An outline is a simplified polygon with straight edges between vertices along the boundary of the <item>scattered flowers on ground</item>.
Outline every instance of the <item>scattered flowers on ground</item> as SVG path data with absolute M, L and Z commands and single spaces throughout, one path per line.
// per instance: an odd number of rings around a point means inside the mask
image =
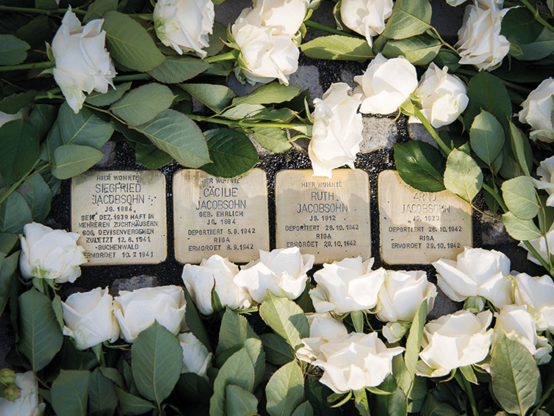
M 108 289 L 103 289 L 99 287 L 88 292 L 71 294 L 62 304 L 63 310 L 63 319 L 65 323 L 63 334 L 74 338 L 78 349 L 83 350 L 96 345 L 105 341 L 112 343 L 118 339 L 120 334 L 118 322 L 113 312 L 113 297 L 108 293 Z
M 22 251 L 20 258 L 20 263 L 21 274 L 28 279 L 34 278 L 45 279 L 50 283 L 72 283 L 82 274 L 79 266 L 87 262 L 83 254 L 84 248 L 78 245 L 79 234 L 58 230 L 54 230 L 49 227 L 36 223 L 25 224 L 20 240 Z
M 542 81 L 538 87 L 531 92 L 527 98 L 521 105 L 522 109 L 519 113 L 519 118 L 520 122 L 528 124 L 533 128 L 530 134 L 531 139 L 538 140 L 549 143 L 554 140 L 554 128 L 552 120 L 554 85 L 554 79 L 551 77 Z
M 214 16 L 215 18 L 214 5 L 211 0 L 158 0 L 154 9 L 153 17 L 157 36 L 161 40 L 164 45 L 172 48 L 180 54 L 192 51 L 203 59 L 208 53 L 202 49 L 209 47 L 209 34 L 213 33 Z
M 341 18 L 344 24 L 350 29 L 364 36 L 371 47 L 373 44 L 372 37 L 381 34 L 385 28 L 385 21 L 392 14 L 393 4 L 393 0 L 371 0 L 367 1 L 357 0 L 342 0 L 340 9 L 341 13 Z
M 463 24 L 458 33 L 458 42 L 456 45 L 461 56 L 460 63 L 465 64 L 473 65 L 482 70 L 492 71 L 501 65 L 503 59 L 508 53 L 510 49 L 510 43 L 505 36 L 500 35 L 502 19 L 509 9 L 500 7 L 503 2 L 499 4 L 497 0 L 474 0 L 474 3 L 466 7 Z
M 308 152 L 314 172 L 314 176 L 323 176 L 332 177 L 332 170 L 345 164 L 354 170 L 354 162 L 356 154 L 360 150 L 359 145 L 363 138 L 362 133 L 363 126 L 362 117 L 357 111 L 360 104 L 359 95 L 349 96 L 350 88 L 346 83 L 337 83 L 330 86 L 321 99 L 314 99 L 315 110 L 313 115 L 314 121 L 312 136 L 309 146 Z
M 80 111 L 86 97 L 83 91 L 90 93 L 94 90 L 105 94 L 108 90 L 108 85 L 114 86 L 112 79 L 116 74 L 114 66 L 105 47 L 106 32 L 102 29 L 103 19 L 96 19 L 89 22 L 83 27 L 70 7 L 64 16 L 61 25 L 52 42 L 52 51 L 56 64 L 53 70 L 53 75 L 69 105 L 76 114 Z
M 534 317 L 536 321 L 538 331 L 543 331 L 547 330 L 554 335 L 554 282 L 550 276 L 546 275 L 533 277 L 525 273 L 520 273 L 515 276 L 514 282 L 515 286 L 514 296 L 516 305 L 526 305 L 529 311 Z
M 211 364 L 213 354 L 208 351 L 205 345 L 200 342 L 192 333 L 182 333 L 177 336 L 183 351 L 183 367 L 181 371 L 183 373 L 187 372 L 196 374 L 207 379 L 206 371 Z

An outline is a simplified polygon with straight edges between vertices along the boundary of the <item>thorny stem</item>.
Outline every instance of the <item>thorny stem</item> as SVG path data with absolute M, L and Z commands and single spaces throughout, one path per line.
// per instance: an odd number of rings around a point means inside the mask
M 0 5 L 0 11 L 7 11 L 27 13 L 45 14 L 48 15 L 64 13 L 69 9 L 42 9 L 34 8 L 16 7 Z M 71 9 L 75 14 L 86 15 L 86 11 L 77 9 Z
M 304 23 L 307 27 L 312 27 L 312 28 L 328 32 L 329 33 L 341 35 L 351 37 L 357 38 L 361 38 L 360 36 L 352 34 L 336 29 L 330 27 L 310 20 L 305 20 Z
M 4 66 L 0 67 L 0 72 L 6 72 L 10 71 L 23 70 L 41 68 L 50 68 L 55 66 L 56 65 L 52 62 L 48 61 L 32 63 L 23 64 L 8 66 Z
M 186 115 L 193 120 L 198 121 L 212 122 L 217 124 L 221 124 L 236 127 L 267 127 L 286 128 L 293 129 L 297 127 L 306 127 L 306 124 L 282 123 L 258 123 L 254 122 L 250 123 L 246 122 L 238 121 L 227 120 L 216 118 L 207 117 L 189 114 Z
M 414 115 L 421 121 L 433 138 L 445 153 L 446 155 L 450 154 L 450 150 L 451 151 L 437 133 L 433 127 L 419 109 L 414 105 L 413 110 L 414 108 Z
M 458 56 L 459 56 L 459 52 L 452 46 L 443 40 L 436 28 L 432 27 L 434 26 L 429 26 L 429 28 L 434 34 L 441 43 L 444 46 L 450 49 Z
M 554 32 L 554 26 L 550 25 L 540 14 L 539 10 L 531 5 L 528 0 L 520 0 L 523 5 L 532 13 L 535 19 L 545 27 L 551 31 Z

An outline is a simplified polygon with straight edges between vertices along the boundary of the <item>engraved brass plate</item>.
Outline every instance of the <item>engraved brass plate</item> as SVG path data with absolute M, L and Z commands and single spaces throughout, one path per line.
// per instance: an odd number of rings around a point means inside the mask
M 378 190 L 381 237 L 381 252 L 382 260 L 389 264 L 429 264 L 441 258 L 455 260 L 458 254 L 464 251 L 464 246 L 473 246 L 472 217 L 472 210 L 469 204 L 447 191 L 435 193 L 421 192 L 407 185 L 400 177 L 396 171 L 389 170 L 381 173 L 379 177 Z
M 347 257 L 361 256 L 364 260 L 371 256 L 370 216 L 369 205 L 369 179 L 366 172 L 359 170 L 340 169 L 333 171 L 332 179 L 312 176 L 313 170 L 285 170 L 276 174 L 276 214 L 277 218 L 276 237 L 277 248 L 299 247 L 303 254 L 314 254 L 316 263 L 339 261 Z
M 266 174 L 262 169 L 254 169 L 243 177 L 229 179 L 216 178 L 203 171 L 191 169 L 178 171 L 174 176 L 173 189 L 174 201 L 175 257 L 180 263 L 198 263 L 214 254 L 218 254 L 234 262 L 247 262 L 259 258 L 259 249 L 269 251 L 269 241 Z
M 167 229 L 165 177 L 160 171 L 90 171 L 72 179 L 71 188 L 71 209 L 72 231 L 82 234 L 78 243 L 85 247 L 85 256 L 88 260 L 87 265 L 150 264 L 160 263 L 167 258 Z

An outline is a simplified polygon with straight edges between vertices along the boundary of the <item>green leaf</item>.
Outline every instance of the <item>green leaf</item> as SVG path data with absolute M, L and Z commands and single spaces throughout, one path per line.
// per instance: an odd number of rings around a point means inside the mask
M 433 61 L 441 49 L 441 42 L 427 34 L 420 35 L 400 40 L 390 40 L 385 46 L 382 52 L 383 55 L 388 58 L 394 58 L 400 56 L 405 56 L 413 65 L 426 65 Z
M 58 111 L 58 107 L 53 105 L 41 104 L 35 104 L 34 110 L 30 113 L 29 118 L 29 122 L 35 127 L 39 140 L 42 141 L 46 136 L 50 130 L 56 119 Z
M 7 257 L 5 252 L 0 252 L 0 317 L 2 314 L 4 309 L 7 304 L 10 294 L 10 289 L 12 282 L 16 277 L 16 272 L 18 269 L 20 252 L 18 251 Z
M 305 380 L 305 394 L 309 401 L 316 416 L 320 416 L 324 415 L 331 416 L 338 416 L 343 414 L 339 409 L 330 407 L 328 403 L 328 397 L 334 393 L 328 387 L 320 383 L 318 377 L 308 375 Z
M 353 391 L 355 400 L 355 407 L 358 411 L 361 416 L 370 416 L 370 412 L 369 403 L 365 387 L 361 389 Z
M 313 411 L 312 407 L 309 402 L 310 401 L 307 401 L 301 404 L 300 404 L 292 414 L 292 416 L 313 416 Z
M 512 53 L 518 60 L 525 61 L 536 61 L 547 57 L 554 52 L 554 33 L 549 29 L 545 27 L 538 38 L 534 42 L 526 44 L 521 44 L 517 45 L 521 53 L 517 54 Z
M 220 369 L 214 382 L 214 393 L 210 400 L 210 416 L 219 416 L 224 415 L 227 408 L 225 395 L 226 391 L 226 386 L 230 384 L 236 385 L 250 392 L 252 392 L 254 386 L 255 374 L 254 368 L 251 360 L 245 348 L 243 348 L 231 356 Z
M 295 352 L 285 340 L 281 337 L 277 335 L 272 333 L 260 335 L 261 340 L 263 345 L 267 360 L 271 363 L 276 365 L 281 366 L 295 359 Z
M 421 409 L 420 416 L 461 416 L 461 414 L 449 404 L 444 402 L 441 402 L 437 399 L 431 394 L 428 394 L 426 399 Z
M 114 383 L 103 375 L 100 368 L 96 368 L 90 375 L 88 395 L 89 397 L 89 405 L 91 416 L 96 416 L 105 415 L 109 416 L 113 415 L 118 404 L 118 397 L 116 392 Z
M 60 374 L 53 383 L 51 390 L 52 406 L 58 416 L 87 416 L 87 410 L 88 396 L 90 372 L 77 370 L 61 370 Z
M 0 253 L 9 254 L 15 247 L 19 241 L 17 234 L 5 233 L 0 233 Z
M 68 145 L 70 144 L 84 146 L 89 146 L 99 150 L 110 138 L 113 133 L 113 129 L 111 125 L 101 119 L 86 108 L 82 108 L 79 113 L 75 114 L 66 101 L 60 108 L 58 116 L 58 124 L 63 144 Z
M 112 381 L 117 386 L 121 388 L 124 388 L 124 381 L 123 377 L 115 368 L 107 367 L 99 367 L 100 370 L 103 376 Z
M 115 89 L 110 86 L 108 91 L 105 93 L 99 93 L 94 91 L 86 97 L 85 101 L 91 105 L 100 107 L 109 105 L 120 99 L 127 91 L 131 88 L 132 82 L 128 82 L 117 85 Z
M 172 157 L 163 151 L 159 149 L 153 145 L 144 145 L 140 143 L 136 143 L 135 152 L 136 163 L 140 164 L 148 169 L 155 170 L 168 164 L 173 161 Z
M 32 49 L 44 48 L 45 42 L 51 42 L 54 35 L 53 28 L 47 15 L 42 15 L 31 20 L 27 23 L 17 28 L 17 29 L 13 34 L 21 40 L 28 43 Z
M 32 222 L 32 214 L 29 206 L 21 194 L 14 192 L 0 205 L 0 232 L 14 233 L 18 233 L 22 232 L 23 226 L 28 223 Z
M 96 0 L 88 7 L 87 12 L 83 20 L 84 23 L 94 19 L 98 19 L 102 17 L 106 12 L 113 11 L 117 10 L 118 0 Z
M 501 339 L 496 346 L 492 354 L 491 365 L 491 379 L 492 389 L 497 400 L 505 411 L 523 416 L 533 405 L 537 403 L 541 395 L 541 377 L 535 360 L 528 350 L 516 341 L 512 341 L 503 335 Z
M 205 328 L 202 320 L 186 287 L 184 288 L 186 303 L 185 319 L 186 323 L 190 330 L 201 343 L 205 345 L 208 351 L 213 351 L 211 345 L 207 332 Z
M 434 60 L 435 64 L 437 64 L 441 69 L 445 66 L 449 67 L 448 68 L 448 72 L 452 73 L 459 69 L 461 65 L 459 63 L 459 56 L 452 51 L 448 49 L 441 49 Z
M 166 57 L 165 61 L 160 65 L 148 73 L 159 82 L 168 83 L 179 83 L 193 78 L 210 68 L 209 64 L 200 59 L 189 56 L 174 55 Z
M 526 176 L 530 176 L 530 168 L 532 167 L 533 161 L 532 151 L 530 145 L 529 140 L 510 120 L 509 124 L 510 128 L 510 134 L 511 144 L 512 150 L 522 170 Z
M 30 49 L 30 45 L 23 41 L 12 35 L 6 34 L 0 34 L 0 65 L 17 65 L 25 61 L 27 57 L 27 50 Z
M 205 84 L 184 84 L 178 86 L 186 91 L 215 112 L 218 113 L 224 110 L 229 105 L 231 101 L 236 95 L 230 88 L 221 85 Z
M 468 85 L 468 93 L 469 101 L 468 106 L 463 114 L 464 124 L 468 130 L 473 123 L 474 118 L 484 110 L 493 115 L 500 123 L 503 127 L 504 131 L 508 131 L 509 127 L 508 121 L 512 116 L 511 100 L 506 88 L 499 78 L 485 71 L 481 71 L 471 79 Z
M 104 158 L 104 154 L 95 148 L 87 146 L 68 145 L 64 145 L 55 149 L 53 159 L 52 174 L 59 179 L 68 179 L 84 172 Z
M 169 396 L 179 378 L 182 366 L 182 349 L 178 340 L 174 335 L 156 321 L 150 327 L 142 331 L 134 342 L 132 348 L 132 368 L 135 381 L 138 389 L 144 397 L 155 402 L 160 406 L 163 400 Z
M 418 141 L 410 141 L 402 144 L 394 143 L 394 156 L 396 167 L 401 178 L 409 185 L 416 189 L 426 192 L 436 192 L 444 190 L 443 177 L 446 163 L 439 151 L 432 146 L 426 143 Z
M 483 179 L 483 175 L 481 170 L 473 158 L 462 151 L 454 149 L 450 154 L 447 160 L 444 176 L 444 182 L 447 189 L 452 192 L 458 195 L 469 202 L 474 198 L 482 187 Z
M 302 344 L 301 339 L 309 337 L 309 325 L 305 315 L 300 307 L 292 301 L 286 298 L 281 298 L 268 291 L 264 301 L 260 307 L 260 314 L 263 320 L 295 350 Z
M 39 293 L 36 289 L 32 288 L 20 296 L 18 300 L 19 309 L 20 331 L 19 351 L 29 360 L 33 371 L 37 372 L 47 365 L 61 348 L 63 340 L 63 336 L 57 321 L 50 301 L 46 295 Z
M 244 133 L 238 130 L 222 129 L 215 129 L 205 132 L 212 162 L 202 166 L 202 169 L 211 175 L 226 178 L 232 178 L 250 171 L 260 160 L 252 143 Z
M 40 175 L 35 174 L 31 176 L 26 180 L 17 188 L 17 192 L 22 195 L 31 210 L 34 222 L 43 223 L 50 210 L 52 197 L 52 193 L 49 187 Z
M 302 372 L 295 360 L 283 366 L 272 375 L 266 387 L 267 407 L 267 411 L 270 416 L 287 416 L 292 415 L 293 411 L 301 404 L 304 398 L 304 385 Z
M 523 241 L 530 240 L 541 237 L 542 234 L 532 220 L 525 220 L 517 218 L 512 212 L 508 212 L 502 215 L 502 221 L 507 231 L 510 236 L 517 240 Z
M 114 11 L 110 11 L 104 14 L 104 23 L 102 28 L 106 33 L 106 47 L 110 53 L 111 57 L 126 67 L 137 71 L 144 72 L 150 71 L 162 63 L 165 58 L 156 46 L 153 40 L 142 26 L 128 15 Z
M 392 394 L 386 394 L 376 395 L 375 400 L 377 413 L 380 414 L 392 416 L 405 416 L 407 413 L 407 399 L 403 390 L 395 385 L 394 378 L 389 375 L 379 387 L 385 391 L 392 391 Z
M 209 400 L 213 393 L 209 383 L 206 379 L 194 373 L 182 373 L 175 387 L 174 391 L 176 395 L 184 400 L 188 403 L 209 405 Z
M 521 44 L 530 43 L 536 40 L 542 32 L 543 26 L 537 21 L 535 19 L 533 15 L 528 9 L 520 7 L 521 8 L 512 8 L 506 13 L 502 19 L 500 35 L 504 36 L 512 43 Z
M 231 105 L 235 106 L 242 104 L 273 104 L 285 102 L 291 100 L 299 94 L 300 88 L 290 85 L 283 85 L 277 82 L 273 82 L 257 88 L 250 93 L 246 95 L 234 98 Z
M 314 59 L 335 60 L 341 60 L 354 61 L 362 63 L 375 56 L 366 40 L 362 38 L 338 35 L 316 37 L 313 41 L 302 44 L 300 47 L 303 53 L 307 56 Z
M 23 93 L 8 96 L 3 98 L 0 102 L 0 112 L 4 112 L 10 114 L 15 114 L 22 108 L 30 105 L 33 101 L 38 92 L 34 90 L 30 90 Z
M 417 311 L 412 322 L 406 344 L 406 350 L 404 358 L 407 371 L 412 381 L 415 379 L 416 368 L 422 341 L 423 333 L 428 311 L 427 310 L 427 302 L 422 302 Z
M 123 97 L 112 105 L 110 109 L 114 114 L 125 121 L 131 126 L 135 126 L 146 123 L 171 106 L 174 97 L 170 89 L 163 85 L 156 83 L 151 83 L 132 90 L 124 95 Z
M 242 316 L 228 309 L 226 309 L 222 319 L 219 335 L 219 342 L 216 349 L 216 354 L 219 355 L 224 351 L 238 345 L 242 345 L 243 342 L 250 338 L 260 339 L 259 337 L 253 330 L 248 323 L 248 321 Z
M 0 172 L 7 186 L 8 186 L 22 178 L 31 169 L 38 158 L 39 148 L 38 138 L 36 136 L 36 131 L 31 124 L 21 119 L 8 122 L 0 127 L 0 147 L 2 150 L 0 153 Z
M 539 212 L 540 206 L 537 200 L 536 194 L 533 182 L 531 178 L 527 176 L 520 176 L 504 182 L 502 185 L 502 196 L 510 212 L 520 219 L 527 220 L 532 220 Z
M 247 416 L 258 415 L 257 410 L 258 400 L 253 394 L 236 385 L 230 384 L 226 386 L 226 415 L 231 416 Z
M 500 154 L 504 145 L 504 132 L 501 125 L 493 115 L 483 110 L 474 120 L 470 130 L 470 142 L 472 150 L 488 165 L 492 165 L 495 160 Z
M 117 394 L 121 411 L 125 415 L 140 415 L 145 413 L 150 410 L 157 409 L 154 405 L 148 401 L 138 397 L 126 392 L 120 388 L 116 386 L 116 394 Z
M 403 39 L 418 35 L 430 28 L 432 11 L 429 0 L 397 0 L 394 5 L 393 11 L 387 22 L 386 27 L 382 35 L 387 38 L 392 39 Z
M 203 48 L 206 53 L 207 51 L 207 56 L 213 56 L 218 54 L 225 46 L 224 42 L 227 38 L 227 27 L 217 22 L 214 22 L 213 27 L 213 33 L 209 35 L 209 45 L 207 48 Z M 215 1 L 214 4 L 219 4 L 224 1 Z M 229 61 L 222 61 L 219 63 L 225 63 Z
M 133 128 L 145 135 L 151 140 L 153 144 L 173 157 L 181 165 L 193 168 L 197 168 L 209 162 L 210 162 L 207 143 L 199 127 L 189 118 L 183 114 L 173 110 L 168 109 L 157 115 L 154 119 L 147 123 Z
M 266 107 L 262 105 L 256 104 L 246 104 L 240 104 L 236 107 L 232 107 L 222 113 L 221 116 L 232 120 L 242 120 L 253 117 L 257 114 L 266 109 Z

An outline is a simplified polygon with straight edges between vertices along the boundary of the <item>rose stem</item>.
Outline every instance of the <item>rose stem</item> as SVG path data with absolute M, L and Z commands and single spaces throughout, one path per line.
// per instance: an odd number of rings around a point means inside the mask
M 310 27 L 331 33 L 345 36 L 357 38 L 361 38 L 361 37 L 353 34 L 347 33 L 343 31 L 335 29 L 330 27 L 310 20 L 305 20 L 304 23 L 307 27 Z
M 0 72 L 4 72 L 20 70 L 32 69 L 39 68 L 50 68 L 55 66 L 56 65 L 52 62 L 48 61 L 32 63 L 8 66 L 4 66 L 0 67 Z
M 49 15 L 59 13 L 64 13 L 69 9 L 50 9 L 48 10 L 44 9 L 30 8 L 18 7 L 6 6 L 0 5 L 0 10 L 27 13 L 32 13 L 45 14 Z M 86 11 L 83 10 L 73 9 L 71 10 L 76 14 L 86 15 Z
M 240 51 L 236 50 L 222 54 L 209 57 L 203 59 L 204 62 L 209 63 L 224 61 L 237 59 L 237 58 L 240 53 Z

